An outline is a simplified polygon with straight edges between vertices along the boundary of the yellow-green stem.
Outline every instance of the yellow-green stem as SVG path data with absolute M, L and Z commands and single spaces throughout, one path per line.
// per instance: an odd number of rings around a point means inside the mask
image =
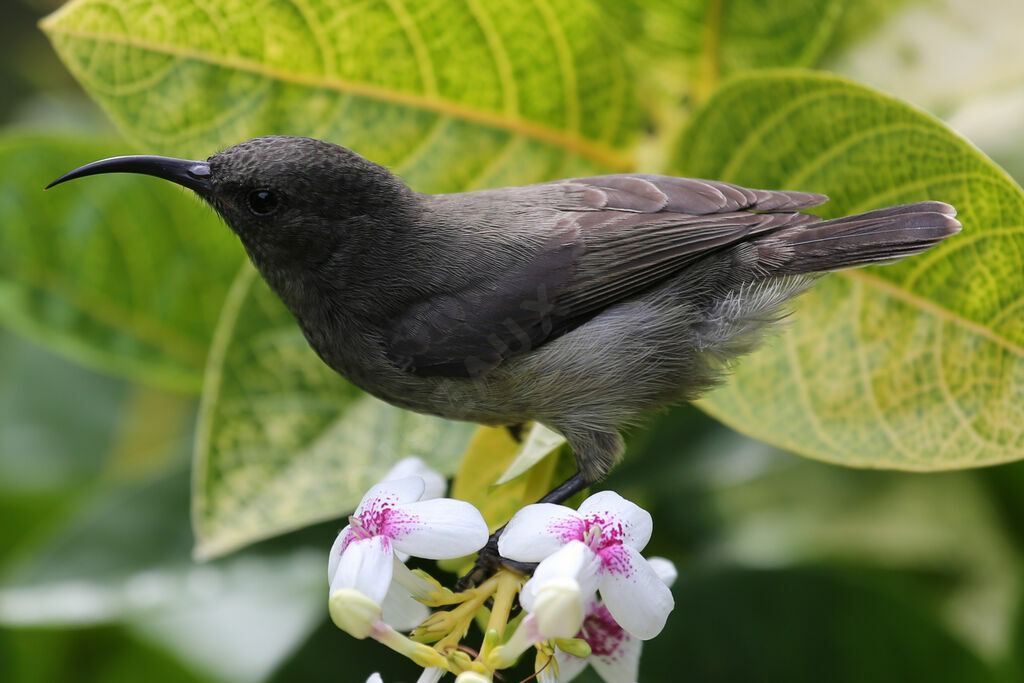
M 450 620 L 458 626 L 434 645 L 437 651 L 443 653 L 448 649 L 457 646 L 468 630 L 469 625 L 477 611 L 490 596 L 494 594 L 499 584 L 500 573 L 489 579 L 479 586 L 463 593 L 470 595 L 467 600 L 453 609 L 450 614 Z
M 513 601 L 522 585 L 524 576 L 503 568 L 496 576 L 499 580 L 494 596 L 494 601 L 486 630 L 495 630 L 499 637 L 503 639 Z
M 373 634 L 373 638 L 382 644 L 410 659 L 423 668 L 435 667 L 446 668 L 446 659 L 434 649 L 426 645 L 415 642 L 381 622 Z

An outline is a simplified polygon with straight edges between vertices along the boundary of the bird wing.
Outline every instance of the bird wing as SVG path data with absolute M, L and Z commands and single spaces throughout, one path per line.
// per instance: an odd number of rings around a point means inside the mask
M 385 337 L 388 357 L 400 368 L 421 375 L 460 377 L 484 375 L 507 359 L 526 352 L 581 325 L 606 308 L 665 281 L 687 265 L 713 251 L 756 234 L 819 220 L 816 216 L 795 212 L 826 202 L 825 195 L 801 192 L 754 190 L 716 181 L 648 175 L 610 175 L 566 180 L 507 190 L 523 202 L 547 202 L 555 218 L 546 222 L 547 235 L 532 257 L 490 279 L 418 302 L 392 321 Z

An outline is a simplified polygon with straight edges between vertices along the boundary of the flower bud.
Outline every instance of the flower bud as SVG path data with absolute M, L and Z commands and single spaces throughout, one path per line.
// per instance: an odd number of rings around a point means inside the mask
M 371 599 L 357 590 L 350 588 L 339 588 L 332 593 L 329 600 L 329 612 L 334 623 L 341 629 L 358 639 L 364 639 L 370 635 L 381 618 L 381 607 Z
M 534 600 L 533 612 L 536 617 L 538 631 L 544 638 L 572 638 L 579 633 L 584 617 L 584 606 L 578 582 L 570 578 L 553 578 L 537 589 Z
M 592 652 L 591 646 L 584 640 L 580 638 L 565 639 L 559 638 L 554 641 L 558 648 L 566 653 L 582 659 L 590 656 Z

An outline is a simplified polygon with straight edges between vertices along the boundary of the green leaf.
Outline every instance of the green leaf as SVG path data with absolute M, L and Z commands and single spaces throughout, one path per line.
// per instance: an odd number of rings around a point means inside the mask
M 96 374 L 64 360 L 0 328 L 0 443 L 0 506 L 19 495 L 67 498 L 72 491 L 100 473 L 115 436 L 115 422 L 111 417 L 121 410 L 126 400 L 124 383 L 105 375 Z M 7 529 L 11 516 L 0 513 L 0 533 L 10 545 L 13 529 Z
M 43 190 L 48 182 L 82 163 L 127 152 L 124 143 L 69 137 L 0 137 L 0 323 L 84 363 L 130 378 L 181 391 L 198 391 L 207 349 L 221 303 L 240 260 L 233 238 L 210 211 L 169 183 L 126 174 Z
M 832 196 L 820 213 L 830 218 L 904 202 L 932 199 L 946 201 L 957 207 L 964 230 L 935 249 L 892 266 L 847 271 L 826 276 L 799 304 L 790 324 L 751 357 L 742 361 L 730 382 L 701 401 L 701 406 L 737 430 L 802 454 L 846 465 L 931 470 L 978 466 L 1024 458 L 1024 274 L 1020 237 L 1024 229 L 1024 192 L 974 147 L 931 117 L 899 101 L 834 76 L 779 71 L 737 79 L 721 89 L 694 121 L 679 147 L 672 171 L 759 187 L 819 191 Z
M 838 23 L 824 54 L 820 55 L 819 64 L 829 71 L 835 71 L 833 59 L 837 57 L 844 59 L 848 51 L 856 51 L 875 40 L 876 36 L 886 33 L 898 33 L 907 38 L 907 32 L 896 24 L 900 16 L 911 21 L 916 21 L 915 10 L 902 11 L 912 5 L 926 5 L 924 12 L 931 19 L 939 3 L 930 3 L 919 0 L 853 0 L 842 3 L 841 14 Z M 932 31 L 922 31 L 921 38 L 927 41 L 934 40 L 936 33 Z
M 632 161 L 621 152 L 636 128 L 631 81 L 606 20 L 590 3 L 577 0 L 432 2 L 318 2 L 210 0 L 198 5 L 168 0 L 73 0 L 41 23 L 68 68 L 130 138 L 153 150 L 181 156 L 207 155 L 219 148 L 259 134 L 284 133 L 335 140 L 395 170 L 419 190 L 432 191 L 512 184 L 581 173 L 598 167 L 629 167 Z
M 747 69 L 787 66 L 809 66 L 815 63 L 828 45 L 844 12 L 855 16 L 864 0 L 846 3 L 841 0 L 796 0 L 769 3 L 745 0 L 601 0 L 607 12 L 628 28 L 625 32 L 634 46 L 649 57 L 649 68 L 664 68 L 666 60 L 681 67 L 682 80 L 699 98 L 710 94 L 719 79 Z
M 248 263 L 243 267 L 228 296 L 211 351 L 201 405 L 194 468 L 193 515 L 198 557 L 215 557 L 251 542 L 351 512 L 364 494 L 398 459 L 415 454 L 443 473 L 453 473 L 473 428 L 470 424 L 447 421 L 398 409 L 374 398 L 342 379 L 315 356 L 290 314 Z

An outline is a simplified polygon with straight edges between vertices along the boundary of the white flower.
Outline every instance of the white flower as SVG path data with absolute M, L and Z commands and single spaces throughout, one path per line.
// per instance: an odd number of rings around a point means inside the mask
M 627 633 L 613 618 L 605 605 L 595 600 L 589 604 L 580 633 L 575 636 L 584 640 L 590 646 L 591 654 L 585 658 L 577 657 L 560 650 L 556 652 L 558 674 L 555 678 L 551 666 L 538 676 L 538 680 L 558 681 L 565 683 L 575 678 L 590 664 L 606 683 L 633 683 L 638 680 L 639 662 L 643 642 Z M 665 586 L 671 586 L 677 576 L 674 564 L 665 558 L 654 557 L 647 560 Z
M 444 498 L 420 500 L 426 486 L 419 476 L 378 483 L 368 491 L 349 520 L 349 524 L 339 534 L 331 550 L 328 570 L 331 598 L 331 614 L 337 625 L 356 637 L 363 638 L 371 634 L 382 614 L 382 608 L 394 578 L 413 591 L 424 582 L 413 575 L 395 555 L 396 550 L 429 559 L 444 559 L 460 557 L 480 549 L 488 539 L 488 528 L 479 512 L 468 502 Z
M 409 456 L 394 464 L 382 478 L 381 482 L 391 481 L 416 476 L 424 480 L 425 488 L 420 500 L 439 498 L 445 495 L 447 488 L 447 480 L 442 474 L 428 466 L 422 459 L 416 456 Z
M 446 671 L 445 669 L 431 667 L 424 669 L 416 683 L 437 683 Z M 366 683 L 383 683 L 383 679 L 379 673 L 375 672 L 368 677 Z
M 529 505 L 522 509 L 510 520 L 499 540 L 499 550 L 502 556 L 518 561 L 540 563 L 520 595 L 523 608 L 536 615 L 538 631 L 545 637 L 570 637 L 579 631 L 584 619 L 584 610 L 599 589 L 604 603 L 614 620 L 633 636 L 642 640 L 650 639 L 661 631 L 674 602 L 670 591 L 640 552 L 647 545 L 653 525 L 649 513 L 613 492 L 605 491 L 591 496 L 575 511 L 563 506 L 548 504 Z
M 416 476 L 423 479 L 425 486 L 424 491 L 419 500 L 435 499 L 444 496 L 447 490 L 447 481 L 443 475 L 431 468 L 418 456 L 409 456 L 397 462 L 387 471 L 380 481 L 385 482 Z M 389 599 L 383 604 L 385 621 L 401 630 L 409 630 L 423 621 L 429 613 L 420 603 L 403 601 L 404 594 L 399 592 L 396 597 L 392 597 L 393 592 L 389 592 Z M 396 551 L 396 557 L 404 563 L 410 556 L 406 553 Z

